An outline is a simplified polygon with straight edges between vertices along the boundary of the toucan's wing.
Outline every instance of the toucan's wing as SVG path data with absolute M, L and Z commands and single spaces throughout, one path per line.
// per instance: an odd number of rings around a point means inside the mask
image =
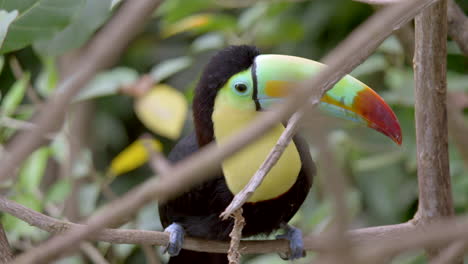
M 233 197 L 226 185 L 221 169 L 216 176 L 202 183 L 187 189 L 186 192 L 173 199 L 159 205 L 160 218 L 164 228 L 174 222 L 182 224 L 185 229 L 190 228 L 197 229 L 192 232 L 185 230 L 191 233 L 202 233 L 206 231 L 211 224 L 211 222 L 216 223 L 219 218 L 219 214 L 229 203 Z M 195 134 L 192 133 L 179 141 L 168 156 L 169 160 L 174 163 L 183 159 L 196 152 L 199 148 Z M 204 222 L 205 227 L 197 225 Z

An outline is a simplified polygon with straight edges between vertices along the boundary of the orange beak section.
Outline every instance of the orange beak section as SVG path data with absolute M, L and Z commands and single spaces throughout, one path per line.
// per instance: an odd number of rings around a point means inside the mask
M 400 146 L 402 143 L 402 134 L 399 122 L 396 116 L 388 104 L 373 90 L 367 87 L 367 88 L 360 91 L 356 94 L 351 105 L 349 106 L 342 101 L 337 100 L 327 94 L 321 99 L 321 104 L 326 104 L 325 108 L 332 106 L 335 106 L 344 110 L 347 112 L 348 119 L 360 122 L 365 122 L 367 126 L 376 130 L 387 136 Z M 338 117 L 343 117 L 341 113 Z

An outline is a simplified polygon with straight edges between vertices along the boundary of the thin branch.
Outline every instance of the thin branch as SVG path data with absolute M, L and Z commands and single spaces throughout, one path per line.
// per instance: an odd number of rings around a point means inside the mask
M 459 45 L 460 49 L 465 56 L 468 56 L 468 17 L 464 13 L 462 9 L 458 6 L 454 0 L 448 0 L 448 35 Z M 404 0 L 355 0 L 353 1 L 360 2 L 375 5 L 383 5 L 400 3 Z
M 169 172 L 172 166 L 169 160 L 168 160 L 164 157 L 162 153 L 155 151 L 151 142 L 152 138 L 152 136 L 148 134 L 144 134 L 144 135 L 140 137 L 142 139 L 142 143 L 144 146 L 149 155 L 149 164 L 154 174 L 163 174 Z
M 301 111 L 294 114 L 289 121 L 287 127 L 278 140 L 274 147 L 259 168 L 255 174 L 241 191 L 237 194 L 235 196 L 231 202 L 225 210 L 220 216 L 225 220 L 229 217 L 234 214 L 234 212 L 241 208 L 244 203 L 252 196 L 254 192 L 260 185 L 267 174 L 277 162 L 286 148 L 289 144 L 296 131 L 299 122 L 298 122 L 303 112 Z
M 440 254 L 431 261 L 430 264 L 450 264 L 459 261 L 460 257 L 464 254 L 467 249 L 468 246 L 466 241 L 461 240 L 456 242 L 455 242 L 447 248 L 444 250 L 440 252 Z
M 2 223 L 0 221 L 0 264 L 4 264 L 9 263 L 12 259 L 13 256 L 10 245 L 9 244 L 8 239 L 4 230 Z
M 90 243 L 88 242 L 84 242 L 80 244 L 80 249 L 94 262 L 92 263 L 99 264 L 109 264 L 109 262 L 104 258 L 99 250 Z
M 241 256 L 239 248 L 240 243 L 242 236 L 242 231 L 246 223 L 244 218 L 242 214 L 243 211 L 242 208 L 238 208 L 231 216 L 234 218 L 234 225 L 232 230 L 229 236 L 231 239 L 227 257 L 228 257 L 229 264 L 239 264 Z
M 462 9 L 458 6 L 454 0 L 448 0 L 448 33 L 451 38 L 456 42 L 465 56 L 468 56 L 468 17 L 464 13 Z
M 357 2 L 365 3 L 373 5 L 383 5 L 394 4 L 401 3 L 402 0 L 353 0 Z
M 22 78 L 24 74 L 24 72 L 16 56 L 11 56 L 10 60 L 9 61 L 10 67 L 12 70 L 13 75 L 14 75 L 17 80 Z M 28 97 L 36 106 L 40 106 L 42 104 L 42 100 L 41 99 L 35 90 L 32 86 L 30 81 L 28 81 L 27 88 L 26 92 Z
M 38 262 L 54 258 L 65 249 L 69 249 L 79 241 L 85 239 L 94 233 L 124 216 L 132 214 L 139 208 L 151 200 L 156 199 L 163 201 L 175 196 L 179 192 L 185 190 L 190 186 L 206 179 L 218 171 L 221 161 L 250 142 L 257 138 L 274 125 L 288 117 L 310 99 L 310 95 L 314 94 L 313 102 L 318 103 L 322 94 L 323 90 L 318 88 L 327 87 L 340 79 L 353 68 L 352 63 L 362 52 L 375 49 L 381 41 L 395 29 L 406 23 L 424 8 L 437 0 L 415 0 L 396 5 L 383 11 L 366 22 L 331 54 L 324 62 L 329 65 L 312 79 L 301 84 L 291 96 L 285 99 L 285 103 L 268 112 L 263 113 L 250 125 L 242 131 L 238 132 L 224 144 L 221 149 L 212 144 L 206 146 L 193 155 L 175 165 L 171 171 L 160 178 L 153 178 L 134 188 L 120 198 L 106 205 L 91 216 L 86 222 L 87 228 L 75 228 L 63 234 L 55 237 L 17 258 L 14 263 L 28 263 L 32 261 Z M 317 87 L 311 90 L 310 87 Z
M 143 27 L 147 20 L 150 19 L 154 9 L 159 5 L 160 0 L 142 0 L 138 1 L 126 1 L 116 14 L 109 22 L 90 42 L 87 49 L 83 54 L 80 61 L 77 63 L 76 70 L 70 77 L 61 82 L 58 88 L 43 107 L 35 120 L 37 127 L 30 131 L 25 131 L 14 138 L 7 148 L 8 155 L 3 158 L 0 162 L 0 180 L 3 181 L 14 176 L 14 171 L 32 152 L 43 144 L 42 135 L 49 133 L 60 127 L 67 109 L 74 95 L 99 71 L 112 64 L 118 59 L 129 43 Z
M 457 104 L 456 100 L 458 95 L 449 94 L 447 99 L 448 103 L 447 106 L 448 114 L 449 134 L 451 135 L 452 139 L 462 158 L 466 169 L 468 169 L 468 137 L 465 135 L 468 135 L 468 124 L 465 120 L 463 115 L 462 110 Z
M 161 264 L 161 262 L 158 255 L 157 255 L 152 246 L 147 244 L 142 244 L 141 247 L 145 255 L 146 259 L 146 263 L 151 264 Z

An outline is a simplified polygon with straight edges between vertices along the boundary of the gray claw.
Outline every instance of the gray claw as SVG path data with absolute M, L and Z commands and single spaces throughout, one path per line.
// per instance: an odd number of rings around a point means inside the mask
M 306 253 L 304 249 L 302 234 L 301 230 L 292 226 L 288 225 L 284 226 L 286 232 L 287 233 L 276 236 L 277 239 L 284 239 L 289 240 L 289 245 L 290 249 L 289 253 L 285 254 L 280 254 L 280 258 L 287 260 L 292 260 L 301 258 L 306 256 Z
M 181 225 L 174 222 L 165 229 L 164 232 L 168 232 L 170 234 L 169 241 L 169 242 L 164 251 L 165 252 L 166 252 L 171 256 L 177 256 L 179 253 L 182 247 L 184 240 L 184 233 L 185 233 L 183 228 Z

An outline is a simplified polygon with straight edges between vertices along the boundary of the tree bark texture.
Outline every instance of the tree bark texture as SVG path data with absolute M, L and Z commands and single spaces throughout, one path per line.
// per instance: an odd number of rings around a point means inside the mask
M 449 169 L 448 148 L 447 112 L 446 103 L 447 94 L 446 71 L 447 14 L 447 0 L 441 0 L 426 9 L 415 17 L 415 42 L 416 42 L 414 63 L 415 79 L 415 110 L 419 192 L 419 203 L 418 212 L 415 219 L 417 223 L 427 223 L 445 217 L 452 216 L 454 212 L 451 191 L 451 186 Z M 427 251 L 430 257 L 436 254 L 438 250 L 432 249 Z
M 0 264 L 9 263 L 12 259 L 12 252 L 6 235 L 2 224 L 0 222 Z

